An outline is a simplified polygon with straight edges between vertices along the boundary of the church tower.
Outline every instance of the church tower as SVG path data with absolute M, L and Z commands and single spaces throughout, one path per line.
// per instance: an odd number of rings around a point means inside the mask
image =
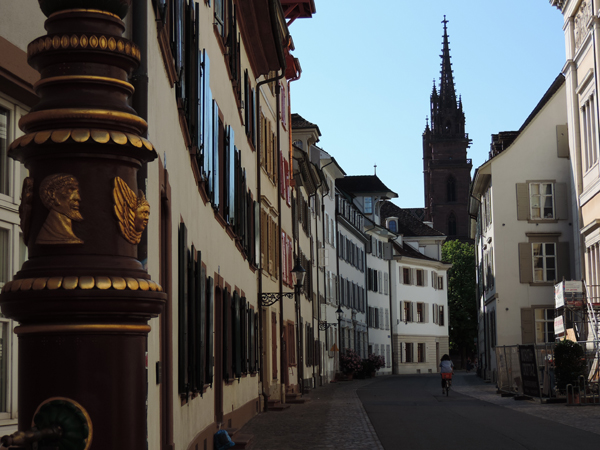
M 457 99 L 454 85 L 447 29 L 447 22 L 445 15 L 443 22 L 444 28 L 441 73 L 439 88 L 434 83 L 430 99 L 431 121 L 427 122 L 423 138 L 424 187 L 425 201 L 425 221 L 433 222 L 433 227 L 450 238 L 465 240 L 469 240 L 469 224 L 468 207 L 470 180 L 471 160 L 467 158 L 467 150 L 471 141 L 465 131 L 465 118 L 461 99 Z

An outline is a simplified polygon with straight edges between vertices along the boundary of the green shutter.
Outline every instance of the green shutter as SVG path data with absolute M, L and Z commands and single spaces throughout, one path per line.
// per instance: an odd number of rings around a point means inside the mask
M 519 243 L 519 265 L 520 283 L 529 283 L 533 282 L 532 252 L 530 243 Z
M 529 191 L 529 187 L 527 183 L 517 183 L 516 186 L 517 208 L 517 220 L 528 220 L 530 216 Z
M 248 373 L 248 362 L 249 356 L 248 345 L 250 341 L 249 336 L 248 306 L 247 302 L 246 297 L 241 297 L 241 304 L 240 312 L 241 328 L 240 327 L 241 334 L 241 373 Z

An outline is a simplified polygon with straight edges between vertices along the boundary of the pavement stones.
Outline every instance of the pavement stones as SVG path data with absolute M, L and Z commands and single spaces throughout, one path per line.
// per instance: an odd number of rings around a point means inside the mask
M 297 449 L 308 450 L 344 449 L 353 450 L 384 450 L 356 393 L 357 390 L 375 381 L 372 379 L 346 382 L 331 383 L 313 390 L 310 395 L 311 401 L 304 404 L 295 404 L 287 410 L 262 413 L 255 417 L 241 429 L 240 433 L 254 435 L 247 449 L 252 450 L 293 450 Z
M 358 397 L 357 391 L 378 380 L 368 379 L 328 384 L 311 391 L 310 397 L 312 401 L 304 404 L 294 404 L 288 410 L 262 413 L 252 419 L 239 432 L 254 436 L 247 449 L 252 450 L 324 450 L 328 449 L 369 450 L 384 450 Z M 563 404 L 542 404 L 538 401 L 518 400 L 497 394 L 495 386 L 484 382 L 473 373 L 456 372 L 451 390 L 488 402 L 600 435 L 600 406 L 567 406 Z

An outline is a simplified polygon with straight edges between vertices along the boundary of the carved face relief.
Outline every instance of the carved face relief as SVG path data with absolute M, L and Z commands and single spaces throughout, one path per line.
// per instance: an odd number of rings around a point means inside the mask
M 147 226 L 150 214 L 150 206 L 141 190 L 138 197 L 131 188 L 119 176 L 114 179 L 113 197 L 114 203 L 114 210 L 119 223 L 119 227 L 122 234 L 125 239 L 132 244 L 139 244 L 143 232 Z
M 141 203 L 138 207 L 136 211 L 135 219 L 134 224 L 135 222 L 135 230 L 140 233 L 144 231 L 147 226 L 149 220 L 150 212 L 150 208 L 148 204 Z
M 50 212 L 36 240 L 36 244 L 74 244 L 83 243 L 83 241 L 74 235 L 72 228 L 72 221 L 82 221 L 83 218 L 79 210 L 79 204 L 81 200 L 78 181 L 74 176 L 67 174 L 56 174 L 46 177 L 42 182 L 40 188 L 40 197 L 42 202 Z

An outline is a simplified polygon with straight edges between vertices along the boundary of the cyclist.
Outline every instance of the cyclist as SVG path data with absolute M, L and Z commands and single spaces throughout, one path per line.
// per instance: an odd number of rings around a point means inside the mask
M 441 359 L 439 366 L 441 369 L 441 373 L 453 373 L 454 366 L 448 354 L 444 354 Z M 443 377 L 441 380 L 442 390 L 443 388 L 443 395 L 445 392 L 444 390 L 445 386 L 445 381 Z

